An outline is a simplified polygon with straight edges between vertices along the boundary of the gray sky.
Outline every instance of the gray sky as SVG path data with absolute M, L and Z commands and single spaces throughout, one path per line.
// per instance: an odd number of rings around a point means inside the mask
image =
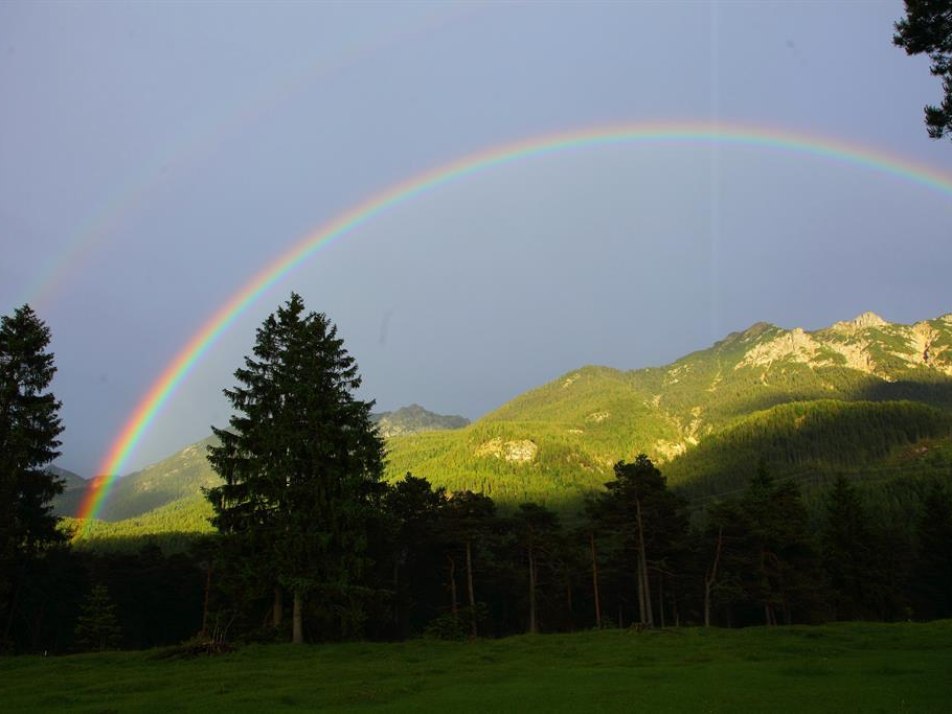
M 54 385 L 66 426 L 61 466 L 90 476 L 157 376 L 212 313 L 262 268 L 312 230 L 390 186 L 466 155 L 530 137 L 609 124 L 675 120 L 738 123 L 842 140 L 924 163 L 952 175 L 952 145 L 927 139 L 921 107 L 940 98 L 926 58 L 910 58 L 890 43 L 901 2 L 418 3 L 24 2 L 0 2 L 0 314 L 29 301 L 50 325 L 59 373 Z M 334 321 L 365 377 L 364 395 L 389 410 L 415 401 L 437 411 L 478 417 L 521 392 L 587 363 L 632 368 L 663 364 L 759 320 L 812 330 L 870 309 L 893 321 L 912 322 L 950 311 L 952 197 L 891 175 L 797 152 L 680 142 L 558 152 L 479 172 L 407 201 L 315 255 L 251 307 L 195 367 L 134 450 L 127 471 L 162 458 L 228 421 L 221 391 L 253 344 L 255 328 L 293 289 Z

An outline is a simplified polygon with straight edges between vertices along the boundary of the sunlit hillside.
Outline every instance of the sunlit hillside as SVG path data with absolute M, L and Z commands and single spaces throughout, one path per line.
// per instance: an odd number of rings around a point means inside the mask
M 761 323 L 661 368 L 622 371 L 601 367 L 583 367 L 519 396 L 475 422 L 461 428 L 445 428 L 456 423 L 416 408 L 387 414 L 392 435 L 387 442 L 387 479 L 396 481 L 409 471 L 451 491 L 470 490 L 487 493 L 504 507 L 531 499 L 561 510 L 577 510 L 583 498 L 610 478 L 612 464 L 644 452 L 661 466 L 671 484 L 698 503 L 742 487 L 761 460 L 778 476 L 799 478 L 807 485 L 824 483 L 840 472 L 868 482 L 946 472 L 952 453 L 952 317 L 947 316 L 910 326 L 889 324 L 872 314 L 814 332 L 787 330 Z M 206 532 L 210 510 L 200 490 L 218 481 L 204 457 L 208 439 L 118 482 L 100 516 L 109 522 L 94 531 L 104 537 L 173 531 Z M 398 414 L 408 418 L 407 423 L 393 422 Z

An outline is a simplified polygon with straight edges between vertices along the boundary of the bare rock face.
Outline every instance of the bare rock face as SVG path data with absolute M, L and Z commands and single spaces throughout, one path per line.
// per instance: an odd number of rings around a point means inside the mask
M 909 367 L 925 367 L 952 376 L 952 352 L 947 345 L 950 337 L 943 326 L 952 324 L 947 315 L 932 322 L 920 322 L 913 325 L 891 324 L 873 312 L 867 312 L 850 321 L 838 322 L 829 328 L 808 333 L 799 328 L 784 332 L 749 349 L 735 368 L 754 367 L 770 368 L 774 363 L 790 362 L 804 364 L 815 367 L 843 366 L 877 376 L 889 382 L 894 377 L 884 362 L 904 364 Z
M 662 440 L 656 440 L 653 445 L 653 454 L 656 455 L 655 461 L 659 464 L 663 464 L 683 454 L 687 451 L 687 444 L 684 442 L 677 442 Z
M 513 463 L 530 463 L 535 460 L 538 450 L 537 444 L 530 440 L 521 440 L 503 441 L 501 437 L 496 437 L 476 447 L 473 454 L 477 457 L 490 457 L 500 459 Z
M 891 325 L 887 321 L 873 312 L 867 311 L 858 316 L 852 320 L 838 322 L 833 325 L 831 329 L 844 332 L 852 332 L 873 327 L 882 327 Z

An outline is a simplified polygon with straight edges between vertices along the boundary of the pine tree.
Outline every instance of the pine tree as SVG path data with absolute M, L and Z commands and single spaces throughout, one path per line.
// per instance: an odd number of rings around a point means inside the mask
M 394 623 L 397 636 L 406 637 L 410 634 L 414 606 L 432 600 L 431 593 L 440 592 L 443 584 L 436 565 L 441 561 L 439 534 L 443 510 L 447 503 L 445 489 L 441 487 L 434 489 L 428 480 L 407 473 L 404 479 L 394 484 L 386 493 L 385 502 L 392 534 L 388 544 L 391 557 Z M 424 623 L 432 618 L 433 613 L 422 613 Z
M 90 591 L 83 605 L 74 633 L 75 643 L 78 648 L 85 651 L 96 650 L 100 651 L 118 649 L 121 638 L 121 629 L 116 611 L 116 607 L 104 585 L 96 584 Z
M 307 313 L 301 297 L 294 295 L 258 328 L 253 354 L 234 374 L 240 385 L 223 391 L 235 410 L 228 429 L 213 429 L 222 445 L 209 448 L 209 461 L 225 482 L 207 493 L 216 513 L 212 522 L 224 533 L 254 546 L 263 578 L 270 578 L 293 594 L 293 642 L 303 642 L 303 609 L 306 595 L 317 594 L 325 611 L 340 616 L 342 630 L 353 629 L 360 620 L 361 579 L 366 561 L 367 518 L 382 490 L 383 445 L 369 417 L 372 404 L 354 397 L 361 383 L 356 363 L 343 347 L 335 327 L 324 314 Z
M 524 552 L 527 571 L 529 614 L 528 621 L 528 632 L 539 633 L 538 600 L 540 561 L 553 550 L 560 532 L 559 515 L 543 506 L 530 502 L 521 504 L 512 519 L 512 526 L 518 548 Z
M 454 617 L 459 615 L 455 576 L 457 567 L 456 556 L 462 556 L 465 578 L 470 633 L 473 638 L 479 637 L 480 604 L 475 596 L 475 569 L 479 560 L 486 561 L 491 559 L 489 553 L 493 538 L 499 525 L 495 504 L 491 498 L 482 494 L 464 491 L 452 495 L 441 510 L 442 519 L 440 525 L 443 539 L 447 545 L 446 556 L 449 567 L 449 581 L 452 594 L 452 609 Z M 462 549 L 461 553 L 456 552 L 458 548 Z
M 25 563 L 49 546 L 63 541 L 64 537 L 56 528 L 57 520 L 52 512 L 51 499 L 63 490 L 63 483 L 45 468 L 59 455 L 57 437 L 63 431 L 58 413 L 60 404 L 48 388 L 55 372 L 52 354 L 46 351 L 50 340 L 50 331 L 27 304 L 10 315 L 0 318 L 0 608 L 2 640 L 8 636 L 17 605 L 18 583 Z
M 751 567 L 746 586 L 748 596 L 763 609 L 764 625 L 789 624 L 795 619 L 807 620 L 816 619 L 822 598 L 820 591 L 820 563 L 809 532 L 807 512 L 802 502 L 799 489 L 795 482 L 788 481 L 777 484 L 769 474 L 765 465 L 761 462 L 740 503 L 747 530 L 746 545 Z
M 671 561 L 684 545 L 687 531 L 683 500 L 667 489 L 666 479 L 645 454 L 641 454 L 631 463 L 619 462 L 614 466 L 615 480 L 606 483 L 606 491 L 588 504 L 587 509 L 594 530 L 616 534 L 624 550 L 634 555 L 634 564 L 639 623 L 647 627 L 653 627 L 664 618 L 664 591 L 658 592 L 658 603 L 653 600 L 653 586 L 663 587 L 673 573 Z
M 828 497 L 825 522 L 821 534 L 822 561 L 832 590 L 831 599 L 837 620 L 887 619 L 893 611 L 899 609 L 899 590 L 894 568 L 890 566 L 890 546 L 882 534 L 875 529 L 861 502 L 858 490 L 841 475 L 834 483 Z

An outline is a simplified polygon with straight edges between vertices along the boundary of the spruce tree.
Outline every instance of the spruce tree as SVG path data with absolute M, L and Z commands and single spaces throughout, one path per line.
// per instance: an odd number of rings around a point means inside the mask
M 1 641 L 8 637 L 16 609 L 20 578 L 26 563 L 50 545 L 63 541 L 64 537 L 56 528 L 57 520 L 52 512 L 51 499 L 63 490 L 63 483 L 45 468 L 59 455 L 57 437 L 63 431 L 58 413 L 61 403 L 47 390 L 55 372 L 54 357 L 47 351 L 51 332 L 27 304 L 0 319 L 0 618 Z
M 840 475 L 834 483 L 827 500 L 825 519 L 821 533 L 822 562 L 831 588 L 831 600 L 836 618 L 842 620 L 869 619 L 888 619 L 901 609 L 901 599 L 897 569 L 894 565 L 896 546 L 890 543 L 881 528 L 876 528 L 863 506 L 858 489 Z
M 407 473 L 402 481 L 394 483 L 386 494 L 385 503 L 392 534 L 387 543 L 392 570 L 391 584 L 395 634 L 400 637 L 410 636 L 414 615 L 421 619 L 416 624 L 432 620 L 435 613 L 430 611 L 414 612 L 414 606 L 430 604 L 435 611 L 436 593 L 442 593 L 443 584 L 439 566 L 442 559 L 439 539 L 444 507 L 448 504 L 444 487 L 434 489 L 426 478 L 419 478 Z
M 747 530 L 745 547 L 750 561 L 750 572 L 745 584 L 748 596 L 763 610 L 764 624 L 771 625 L 813 620 L 826 614 L 820 612 L 824 598 L 820 588 L 820 563 L 810 535 L 807 512 L 803 504 L 797 484 L 793 481 L 775 482 L 768 472 L 764 463 L 760 463 L 740 503 Z
M 213 429 L 222 444 L 209 448 L 209 461 L 225 482 L 207 493 L 215 512 L 213 522 L 222 532 L 251 545 L 264 577 L 293 594 L 293 642 L 302 642 L 304 597 L 317 594 L 321 608 L 341 618 L 343 631 L 359 622 L 363 571 L 366 564 L 367 519 L 380 496 L 384 446 L 369 417 L 373 402 L 358 400 L 354 394 L 361 384 L 356 363 L 344 348 L 335 327 L 324 314 L 306 313 L 302 298 L 294 293 L 258 330 L 253 353 L 235 373 L 239 386 L 223 391 L 235 410 L 228 429 Z
M 82 611 L 78 619 L 74 634 L 76 646 L 80 649 L 86 651 L 96 650 L 100 651 L 116 649 L 120 646 L 121 629 L 116 611 L 116 607 L 104 585 L 96 584 L 90 591 L 82 607 Z

